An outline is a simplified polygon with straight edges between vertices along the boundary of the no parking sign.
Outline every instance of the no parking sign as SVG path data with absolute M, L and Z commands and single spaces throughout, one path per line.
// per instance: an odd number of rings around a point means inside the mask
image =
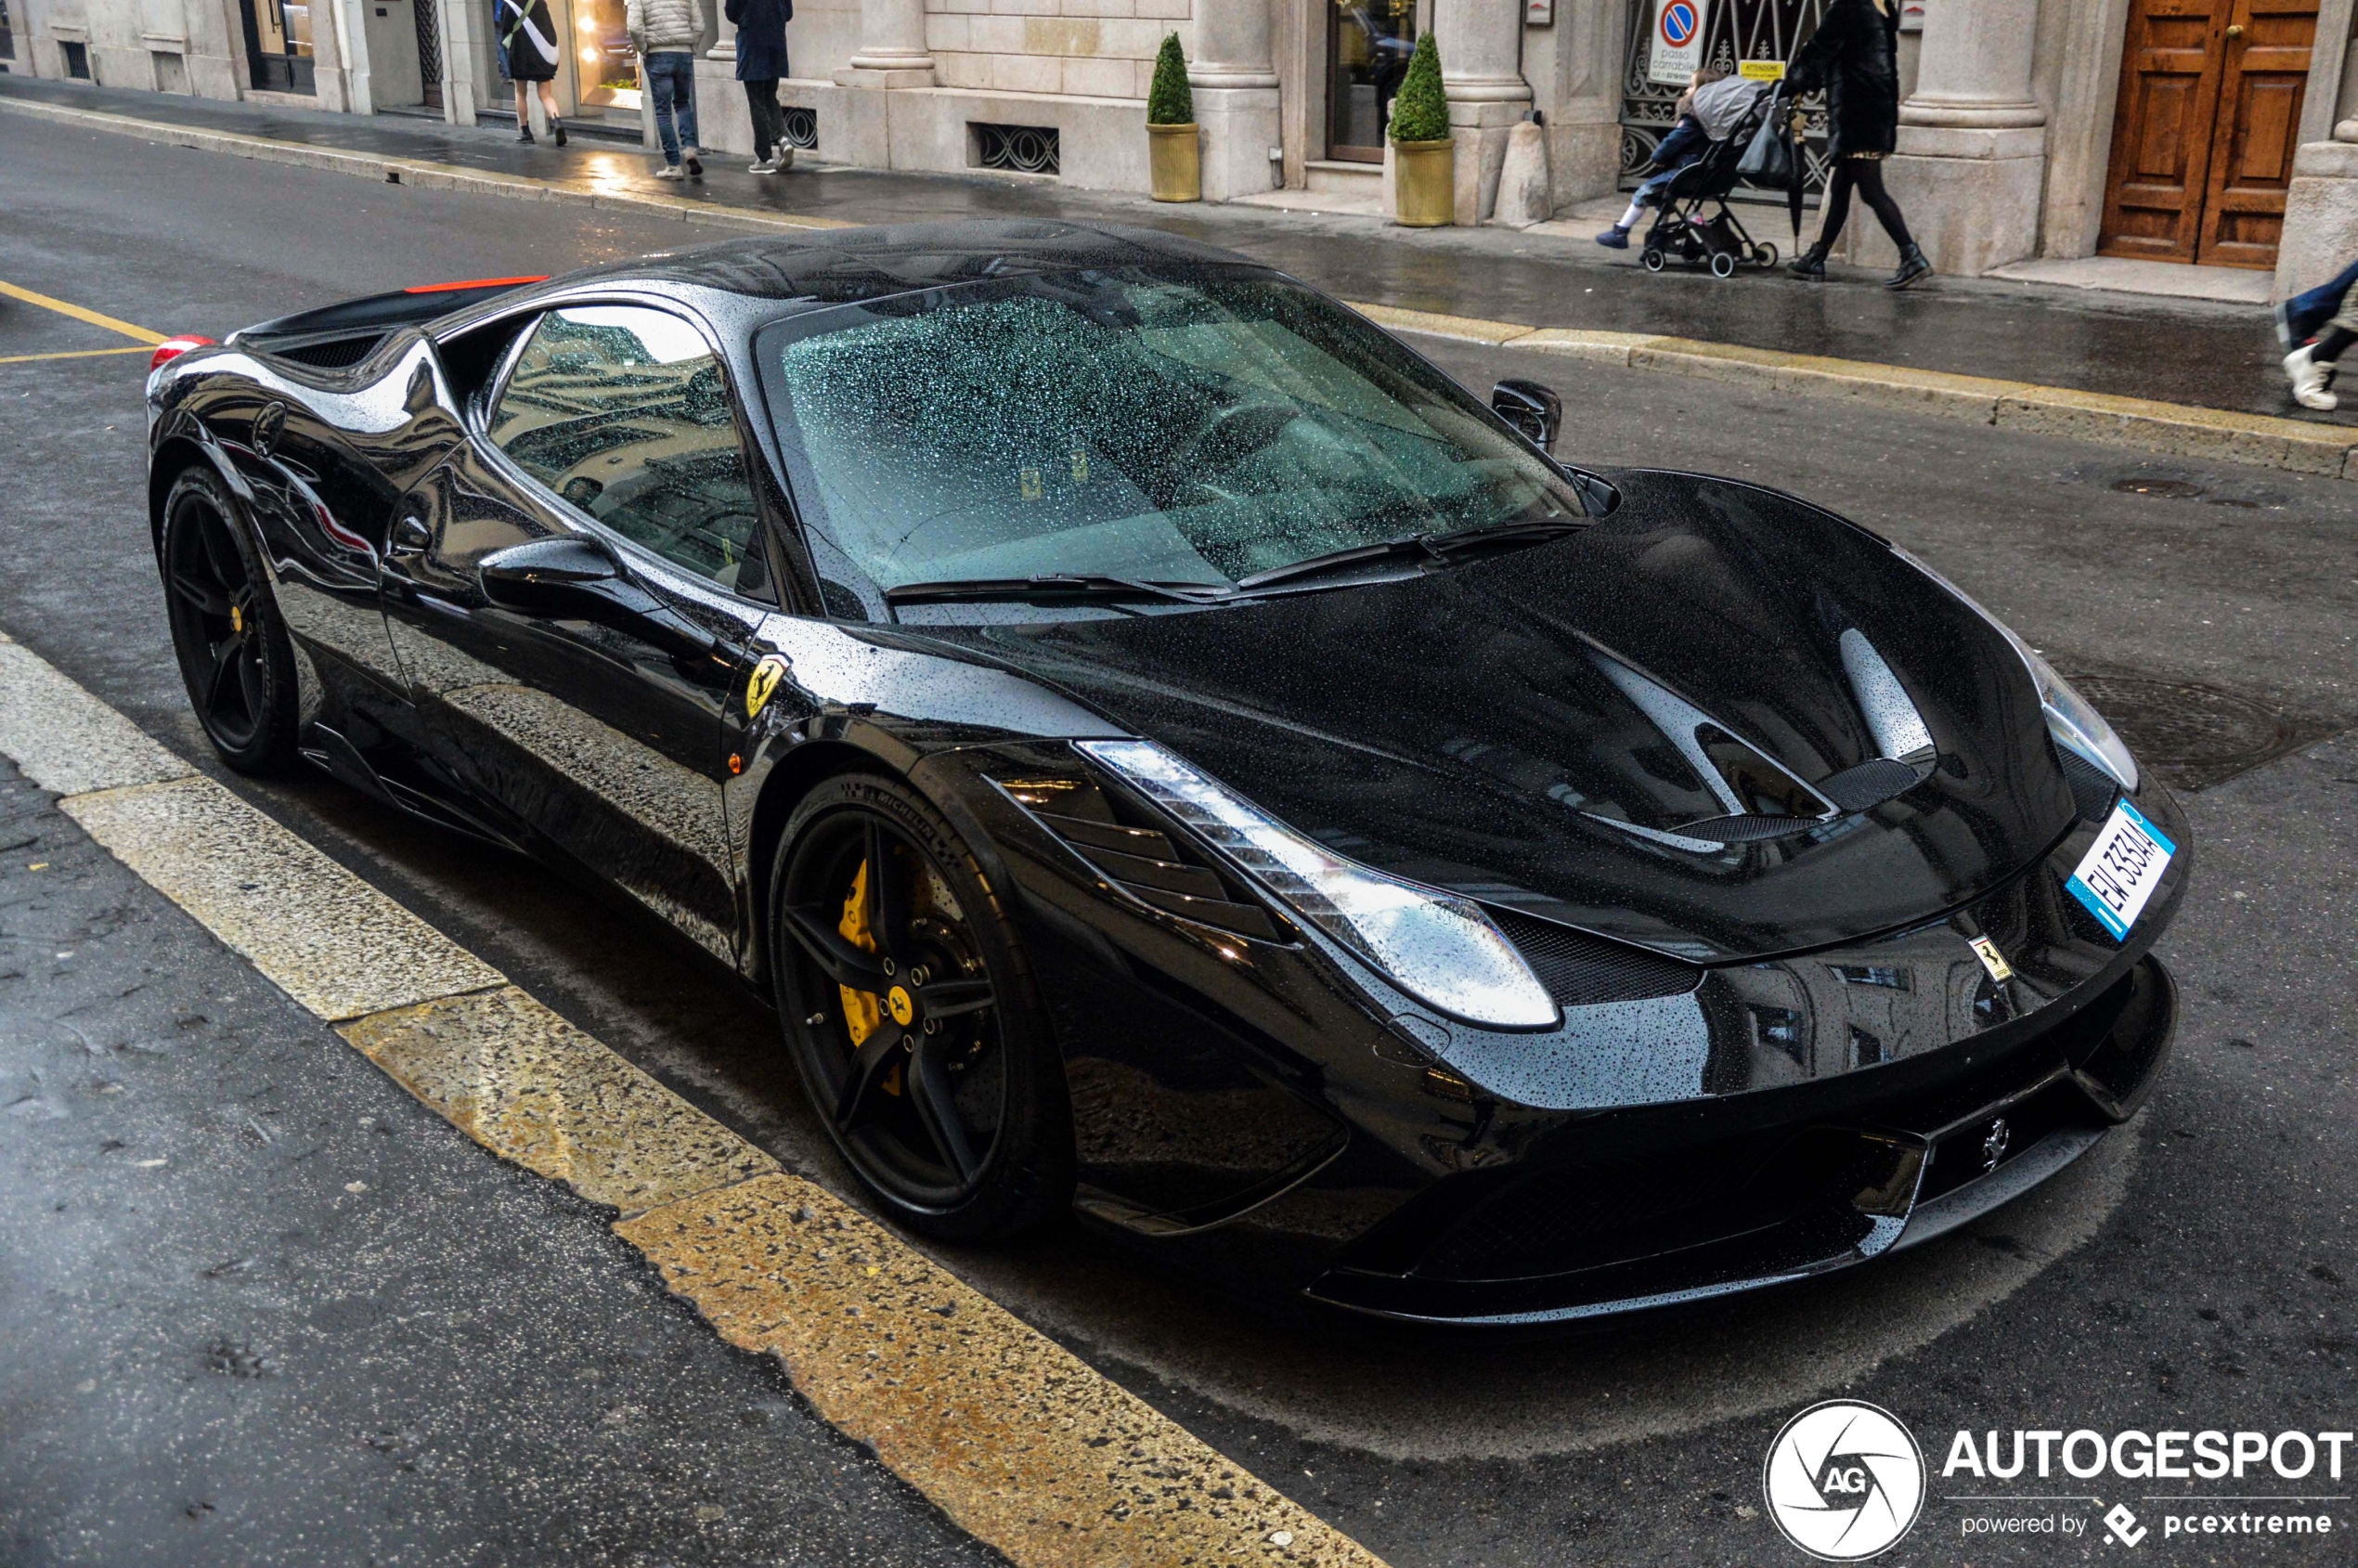
M 1704 64 L 1704 38 L 1709 0 L 1656 0 L 1649 69 L 1650 81 L 1684 86 L 1691 75 Z

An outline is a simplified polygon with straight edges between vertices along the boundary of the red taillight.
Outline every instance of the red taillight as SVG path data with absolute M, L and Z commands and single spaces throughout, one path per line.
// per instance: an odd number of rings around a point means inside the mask
M 184 334 L 168 338 L 156 346 L 149 366 L 151 372 L 182 355 L 198 347 L 214 345 L 217 340 L 197 334 Z
M 547 280 L 547 275 L 518 277 L 453 281 L 407 287 L 402 292 L 411 294 L 523 286 Z

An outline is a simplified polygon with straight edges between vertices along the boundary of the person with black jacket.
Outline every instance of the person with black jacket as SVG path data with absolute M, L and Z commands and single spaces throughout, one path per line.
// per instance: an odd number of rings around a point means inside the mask
M 1853 189 L 1867 202 L 1899 250 L 1899 267 L 1886 284 L 1896 290 L 1909 287 L 1932 272 L 1932 266 L 1911 237 L 1898 205 L 1885 188 L 1880 163 L 1895 149 L 1898 107 L 1898 0 L 1833 0 L 1816 32 L 1787 68 L 1786 89 L 1794 96 L 1823 87 L 1829 95 L 1830 155 L 1834 168 L 1825 196 L 1823 219 L 1817 242 L 1790 266 L 1794 276 L 1816 282 L 1825 279 L 1825 258 L 1846 223 Z
M 758 175 L 776 174 L 792 165 L 794 149 L 786 142 L 783 112 L 777 98 L 778 82 L 789 74 L 785 26 L 793 15 L 793 0 L 725 0 L 724 14 L 737 28 L 735 74 L 746 93 L 757 158 L 748 172 Z

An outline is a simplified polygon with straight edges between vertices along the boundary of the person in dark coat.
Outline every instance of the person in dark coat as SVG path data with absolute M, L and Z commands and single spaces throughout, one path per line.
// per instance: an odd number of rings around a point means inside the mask
M 793 149 L 786 143 L 783 113 L 777 98 L 778 82 L 789 74 L 785 26 L 793 15 L 792 0 L 725 0 L 725 17 L 737 27 L 735 77 L 743 84 L 749 106 L 757 160 L 748 170 L 757 175 L 775 174 L 792 165 Z
M 561 147 L 566 144 L 566 134 L 559 115 L 552 86 L 558 62 L 556 31 L 545 0 L 496 0 L 495 25 L 501 71 L 513 84 L 521 143 L 535 141 L 528 117 L 529 84 L 536 84 L 555 144 Z
M 1881 162 L 1896 147 L 1899 92 L 1897 58 L 1898 0 L 1833 0 L 1818 30 L 1787 68 L 1786 89 L 1795 96 L 1823 87 L 1828 93 L 1831 157 L 1833 164 L 1818 241 L 1790 267 L 1794 276 L 1821 282 L 1825 276 L 1824 260 L 1846 223 L 1854 188 L 1869 205 L 1898 249 L 1901 262 L 1886 286 L 1904 289 L 1930 274 L 1933 268 L 1911 236 L 1900 210 L 1885 188 Z

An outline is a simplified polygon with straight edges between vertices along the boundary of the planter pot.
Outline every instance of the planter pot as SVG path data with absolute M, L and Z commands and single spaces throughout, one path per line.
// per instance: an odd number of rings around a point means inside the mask
M 1198 124 L 1191 123 L 1170 125 L 1148 123 L 1151 194 L 1154 201 L 1169 202 L 1193 202 L 1201 201 L 1201 157 Z
M 1396 221 L 1404 227 L 1440 227 L 1454 224 L 1455 201 L 1454 140 L 1446 137 L 1429 141 L 1393 143 L 1395 165 Z

